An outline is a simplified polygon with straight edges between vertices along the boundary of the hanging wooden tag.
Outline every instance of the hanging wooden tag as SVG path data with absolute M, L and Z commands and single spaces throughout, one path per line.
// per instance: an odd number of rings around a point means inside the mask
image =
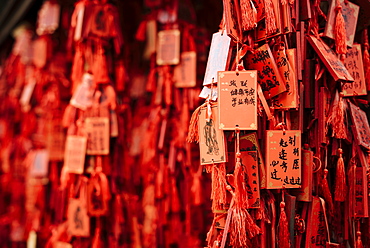
M 272 106 L 276 109 L 298 108 L 298 95 L 297 90 L 298 86 L 295 69 L 295 61 L 296 53 L 295 49 L 288 49 L 285 54 L 285 47 L 281 50 L 274 50 L 273 55 L 280 73 L 281 78 L 283 79 L 286 85 L 287 91 L 280 94 L 274 98 L 271 99 L 272 102 Z
M 263 92 L 266 98 L 269 99 L 287 90 L 284 82 L 281 77 L 279 71 L 272 54 L 270 48 L 266 43 L 260 47 L 256 49 L 254 54 L 250 53 L 247 56 L 248 69 L 252 69 L 257 70 L 258 76 L 258 82 L 261 86 Z
M 349 107 L 350 105 L 352 124 L 353 122 L 355 132 L 353 135 L 357 140 L 359 145 L 360 145 L 366 148 L 366 149 L 370 149 L 370 129 L 366 113 L 357 106 L 352 103 L 348 101 Z
M 365 167 L 359 167 L 355 166 L 355 173 L 353 176 L 353 170 L 349 172 L 348 176 L 349 176 L 350 189 L 349 190 L 349 195 L 352 199 L 352 203 L 354 203 L 350 205 L 350 216 L 356 218 L 361 217 L 365 217 L 365 218 L 369 217 L 368 208 L 368 198 L 367 181 L 367 177 Z
M 181 52 L 181 60 L 180 64 L 175 67 L 174 71 L 174 75 L 175 87 L 181 88 L 194 87 L 196 86 L 196 52 L 194 51 L 189 51 L 185 52 Z
M 331 98 L 327 88 L 325 87 L 320 87 L 318 98 L 319 98 L 318 105 L 314 106 L 317 108 L 318 118 L 318 131 L 317 129 L 319 142 L 322 144 L 328 144 L 329 140 L 329 139 L 326 134 L 327 120 L 330 114 Z
M 352 76 L 354 80 L 353 84 L 344 82 L 342 89 L 344 96 L 348 96 L 367 95 L 366 83 L 365 80 L 363 62 L 362 58 L 361 45 L 359 44 L 353 44 L 352 48 L 348 48 L 344 62 L 344 65 Z
M 292 16 L 291 9 L 292 9 L 291 5 L 287 3 L 287 4 L 284 5 L 280 4 L 281 17 L 282 23 L 281 21 L 282 30 L 281 28 L 283 34 L 289 33 L 293 31 L 292 24 Z
M 88 155 L 105 155 L 109 154 L 109 149 L 110 133 L 109 128 L 110 124 L 109 122 L 109 118 L 105 117 L 89 117 L 85 119 L 85 128 L 87 136 L 87 149 L 86 151 Z
M 88 212 L 90 216 L 102 216 L 107 214 L 108 212 L 108 203 L 103 193 L 98 177 L 94 176 L 96 177 L 91 178 L 88 183 L 87 194 L 87 206 Z
M 301 130 L 288 130 L 284 131 L 280 130 L 267 130 L 266 133 L 266 159 L 265 159 L 267 167 L 267 189 L 296 188 L 300 188 L 302 183 L 301 176 Z
M 328 70 L 335 81 L 341 80 L 346 81 L 353 82 L 354 80 L 353 78 L 346 68 L 337 56 L 335 52 L 324 42 L 322 40 L 315 37 L 311 35 L 307 35 L 307 39 L 318 55 Z
M 85 237 L 89 237 L 90 235 L 90 219 L 88 215 L 86 206 L 86 202 L 80 199 L 70 198 L 68 204 L 67 220 L 68 222 L 68 231 L 71 235 L 76 236 Z
M 47 121 L 46 126 L 47 139 L 46 140 L 46 147 L 49 153 L 49 160 L 52 161 L 59 161 L 63 160 L 64 156 L 65 136 L 62 124 L 62 122 L 61 118 L 57 118 Z
M 86 152 L 86 148 L 87 138 L 82 136 L 68 135 L 66 139 L 65 152 L 64 159 L 64 166 L 68 169 L 66 170 L 70 173 L 82 174 L 84 170 L 84 165 Z
M 231 37 L 234 41 L 238 42 L 242 42 L 242 36 L 241 19 L 240 6 L 239 1 L 233 0 L 223 0 L 224 13 L 226 28 L 227 35 Z
M 258 142 L 258 140 L 256 132 L 253 132 L 246 135 L 241 136 L 240 139 L 240 151 L 257 151 L 258 163 L 259 172 L 260 188 L 266 188 L 266 175 L 265 166 L 261 151 Z
M 45 37 L 38 37 L 32 44 L 33 54 L 32 61 L 34 65 L 38 68 L 43 68 L 46 64 L 48 57 L 48 41 L 51 42 Z
M 356 29 L 357 25 L 357 21 L 360 7 L 356 5 L 349 1 L 343 0 L 339 0 L 340 4 L 342 8 L 342 12 L 343 18 L 345 22 L 346 36 L 346 45 L 352 47 L 355 36 Z M 335 28 L 335 21 L 337 13 L 336 8 L 336 1 L 332 0 L 330 4 L 327 16 L 327 20 L 326 25 L 324 32 L 324 36 L 334 39 L 335 35 L 334 32 Z
M 301 189 L 298 190 L 297 199 L 298 201 L 311 202 L 312 200 L 312 190 L 313 184 L 312 186 L 313 168 L 313 162 L 314 164 L 313 157 L 313 152 L 308 150 L 303 149 L 302 152 L 302 182 Z
M 237 127 L 241 130 L 257 130 L 257 71 L 252 70 L 250 71 L 242 71 L 238 72 L 232 71 L 226 71 L 218 72 L 218 105 L 219 115 L 218 113 L 219 120 L 218 124 L 220 129 L 227 130 L 233 130 Z
M 207 112 L 209 111 L 207 107 L 200 109 L 199 124 L 199 137 L 200 157 L 201 165 L 208 164 L 217 163 L 221 163 L 226 162 L 226 156 L 224 135 L 223 131 L 218 128 L 216 123 L 218 123 L 218 113 L 217 106 L 213 106 L 211 109 L 212 114 L 210 119 L 207 120 L 208 116 Z
M 312 203 L 310 205 L 308 213 L 308 219 L 306 227 L 306 242 L 305 247 L 326 247 L 326 243 L 328 242 L 328 237 L 327 230 L 325 222 L 325 217 L 326 219 L 325 213 L 323 210 L 319 197 L 314 196 L 313 199 Z
M 157 49 L 157 55 L 156 59 L 157 65 L 175 65 L 179 63 L 180 59 L 180 31 L 176 29 L 177 30 L 163 30 L 158 32 Z
M 94 86 L 94 80 L 93 75 L 86 73 L 83 76 L 81 84 L 78 85 L 70 101 L 71 105 L 82 110 L 86 110 L 87 108 L 92 106 L 93 102 Z
M 229 50 L 231 42 L 231 38 L 223 32 L 218 32 L 213 34 L 207 64 L 203 85 L 208 85 L 217 82 L 217 71 L 225 71 L 226 69 L 229 54 Z
M 32 157 L 31 162 L 30 175 L 33 177 L 46 177 L 48 176 L 49 154 L 47 150 L 45 149 L 41 150 L 35 150 L 28 155 Z
M 259 185 L 258 166 L 258 160 L 257 151 L 241 151 L 241 160 L 242 164 L 246 170 L 245 173 L 246 177 L 246 183 L 248 198 L 248 204 L 249 208 L 260 208 L 260 189 Z

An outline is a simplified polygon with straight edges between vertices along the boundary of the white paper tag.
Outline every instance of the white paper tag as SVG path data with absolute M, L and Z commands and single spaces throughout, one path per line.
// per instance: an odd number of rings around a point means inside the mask
M 48 173 L 49 158 L 49 154 L 47 150 L 37 150 L 33 152 L 33 161 L 31 165 L 30 175 L 34 177 L 47 177 Z
M 204 86 L 199 96 L 201 98 L 207 99 L 210 95 L 212 93 L 211 101 L 212 99 L 212 101 L 216 101 L 218 97 L 218 91 L 216 86 L 213 87 L 213 92 L 210 87 Z
M 81 84 L 79 85 L 78 86 L 70 101 L 71 105 L 82 110 L 86 110 L 87 108 L 92 106 L 93 102 L 93 98 L 94 90 L 93 86 L 94 84 L 94 80 L 93 75 L 86 73 L 83 76 Z
M 213 83 L 211 82 L 217 82 L 217 71 L 225 71 L 226 69 L 227 60 L 229 52 L 230 45 L 231 39 L 226 33 L 219 32 L 213 34 L 207 65 L 204 80 L 202 85 L 208 85 Z

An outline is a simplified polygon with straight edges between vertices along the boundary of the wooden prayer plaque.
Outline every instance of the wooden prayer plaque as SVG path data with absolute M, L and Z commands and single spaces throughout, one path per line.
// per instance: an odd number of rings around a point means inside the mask
M 326 217 L 321 202 L 321 198 L 314 196 L 309 208 L 308 215 L 308 219 L 306 227 L 306 240 L 305 247 L 312 247 L 310 248 L 319 247 L 325 247 L 328 240 L 327 226 L 325 221 Z
M 301 130 L 286 130 L 285 133 L 281 130 L 267 130 L 266 133 L 266 159 L 265 159 L 267 167 L 267 188 L 270 189 L 295 188 L 300 188 L 302 183 L 301 174 Z
M 199 139 L 200 155 L 201 165 L 208 164 L 217 163 L 221 163 L 226 162 L 226 155 L 224 135 L 223 131 L 217 127 L 218 119 L 218 113 L 217 106 L 211 107 L 212 114 L 211 117 L 212 118 L 207 120 L 208 116 L 207 117 L 208 108 L 206 107 L 201 109 L 199 119 Z
M 110 135 L 109 126 L 110 128 L 109 118 L 105 117 L 89 117 L 85 119 L 85 127 L 87 135 L 87 155 L 105 155 L 109 154 L 109 147 Z
M 247 56 L 248 69 L 252 69 L 257 70 L 258 76 L 258 82 L 261 86 L 263 92 L 266 98 L 269 99 L 287 90 L 284 82 L 281 77 L 279 71 L 272 54 L 270 48 L 266 43 L 260 47 L 256 49 L 254 54 L 250 53 Z
M 347 46 L 348 46 L 352 47 L 355 36 L 356 29 L 358 16 L 360 7 L 356 5 L 349 1 L 346 2 L 345 0 L 339 0 L 342 7 L 342 13 L 345 25 L 346 33 L 346 38 Z M 334 34 L 335 20 L 337 12 L 335 9 L 337 4 L 336 5 L 337 0 L 331 0 L 330 6 L 328 12 L 327 19 L 327 23 L 324 32 L 324 36 L 334 39 Z
M 71 173 L 82 174 L 84 170 L 84 165 L 86 152 L 86 148 L 87 138 L 82 136 L 68 135 L 66 139 L 65 154 L 64 166 L 66 166 L 68 172 Z
M 67 217 L 68 227 L 68 233 L 74 236 L 87 237 L 91 236 L 90 235 L 90 219 L 87 213 L 86 203 L 79 199 L 71 198 L 70 197 L 69 201 Z
M 241 71 L 237 73 L 234 71 L 228 71 L 218 72 L 218 92 L 219 128 L 225 130 L 233 130 L 237 127 L 242 130 L 257 130 L 257 71 L 253 70 L 248 71 Z
M 348 101 L 348 103 L 350 107 L 351 112 L 352 122 L 355 128 L 355 133 L 353 134 L 354 136 L 357 140 L 359 145 L 360 145 L 367 149 L 370 149 L 370 129 L 366 113 L 357 106 Z
M 363 62 L 362 58 L 361 45 L 359 44 L 353 44 L 352 48 L 348 48 L 345 60 L 344 61 L 344 65 L 352 76 L 355 82 L 351 83 L 344 83 L 342 89 L 344 96 L 367 95 L 366 83 L 365 80 Z
M 181 55 L 181 59 L 180 64 L 175 67 L 174 71 L 174 75 L 175 87 L 181 88 L 194 87 L 196 86 L 196 52 L 194 51 L 190 51 L 186 52 L 182 52 Z
M 258 143 L 257 132 L 253 132 L 246 135 L 241 136 L 240 139 L 240 150 L 243 151 L 257 151 L 258 161 L 259 170 L 260 188 L 266 188 L 266 176 L 265 165 L 260 148 Z
M 175 65 L 179 63 L 180 59 L 180 31 L 178 30 L 163 30 L 158 32 L 157 49 L 157 58 L 156 56 L 157 65 Z
M 273 51 L 273 54 L 282 79 L 284 80 L 287 90 L 287 91 L 282 93 L 275 97 L 271 99 L 272 106 L 276 109 L 298 108 L 298 94 L 297 90 L 298 86 L 295 69 L 295 59 L 296 53 L 295 49 L 288 49 L 285 54 L 285 49 L 281 50 Z
M 227 60 L 228 58 L 231 39 L 225 32 L 218 32 L 213 34 L 207 64 L 203 85 L 208 85 L 214 83 L 212 82 L 217 82 L 217 71 L 226 71 Z
M 47 131 L 46 147 L 49 153 L 49 157 L 50 161 L 62 161 L 64 157 L 65 137 L 65 136 L 62 124 L 61 118 L 55 118 L 57 119 L 48 120 L 46 123 L 46 133 Z
M 93 75 L 86 73 L 83 76 L 82 81 L 77 87 L 70 101 L 71 105 L 82 110 L 86 110 L 87 108 L 92 106 L 93 102 L 94 86 L 94 79 Z
M 337 56 L 335 52 L 324 42 L 322 40 L 308 34 L 307 39 L 316 52 L 319 56 L 321 60 L 324 64 L 334 79 L 336 81 L 340 80 L 353 82 L 354 80 L 353 78 L 346 68 Z
M 97 177 L 95 177 L 90 179 L 88 184 L 87 191 L 87 206 L 88 212 L 90 216 L 99 216 L 106 215 L 108 212 L 108 205 L 106 199 L 103 198 L 106 196 L 104 196 L 100 185 Z
M 365 218 L 369 217 L 368 210 L 368 196 L 367 181 L 367 177 L 365 167 L 359 167 L 355 166 L 354 171 L 351 167 L 348 174 L 349 182 L 349 195 L 353 200 L 353 204 L 350 205 L 350 216 L 356 218 L 361 217 L 365 217 Z
M 258 160 L 257 151 L 242 151 L 241 154 L 241 162 L 244 167 L 246 171 L 245 172 L 246 183 L 248 198 L 248 204 L 249 208 L 260 208 L 260 189 L 259 185 L 258 168 Z
M 240 6 L 239 1 L 235 0 L 223 0 L 223 4 L 225 15 L 225 21 L 227 34 L 235 41 L 238 42 L 242 42 L 242 36 L 241 19 Z

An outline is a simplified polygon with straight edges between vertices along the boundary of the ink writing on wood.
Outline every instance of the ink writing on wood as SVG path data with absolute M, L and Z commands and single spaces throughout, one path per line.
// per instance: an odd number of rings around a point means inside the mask
M 322 40 L 308 34 L 307 39 L 318 55 L 328 70 L 335 81 L 341 80 L 344 81 L 353 82 L 354 80 L 353 78 L 341 61 L 338 58 L 335 52 L 323 41 Z
M 295 59 L 296 53 L 295 49 L 289 49 L 287 50 L 283 47 L 278 49 L 274 49 L 273 53 L 280 75 L 286 86 L 287 91 L 282 93 L 275 97 L 271 99 L 272 106 L 276 109 L 298 108 L 298 99 L 297 88 L 298 86 L 296 78 L 295 69 L 294 71 L 295 63 Z
M 270 50 L 269 46 L 266 44 L 256 49 L 254 54 L 248 54 L 247 57 L 248 68 L 251 69 L 257 70 L 257 78 L 258 82 L 261 86 L 263 92 L 266 98 L 269 99 L 285 91 L 286 91 L 286 86 L 280 75 L 278 68 Z
M 246 176 L 245 176 L 248 198 L 248 204 L 249 208 L 259 208 L 260 206 L 260 192 L 259 181 L 258 168 L 258 164 L 257 159 L 258 161 L 257 151 L 242 151 L 241 154 L 241 159 L 242 165 L 245 170 Z
M 351 83 L 344 83 L 342 89 L 344 96 L 348 96 L 365 95 L 367 94 L 365 79 L 364 74 L 362 56 L 361 49 L 361 45 L 359 44 L 354 44 L 352 48 L 348 48 L 344 62 L 344 65 L 352 76 L 355 82 Z
M 109 119 L 106 117 L 89 117 L 85 119 L 85 127 L 87 135 L 87 154 L 92 155 L 107 155 L 109 152 L 109 142 L 110 138 L 109 127 Z
M 257 159 L 259 172 L 260 186 L 262 188 L 266 188 L 266 174 L 264 160 L 262 156 L 262 155 L 259 144 L 258 145 L 258 140 L 256 132 L 251 132 L 251 133 L 244 135 L 240 137 L 240 150 L 241 152 L 246 151 L 257 151 Z
M 224 71 L 218 73 L 218 92 L 219 128 L 226 130 L 233 130 L 237 127 L 242 130 L 257 130 L 257 73 L 254 69 L 250 71 L 241 71 L 237 73 L 234 71 Z
M 271 189 L 292 188 L 300 188 L 302 183 L 301 176 L 301 134 L 299 130 L 289 130 L 285 131 L 279 130 L 278 131 L 272 130 L 267 130 L 266 133 L 266 159 L 265 159 L 267 167 L 267 188 Z
M 366 149 L 370 149 L 370 129 L 367 117 L 365 112 L 359 108 L 359 107 L 348 101 L 349 107 L 350 105 L 351 115 L 352 121 L 354 125 L 355 132 L 354 136 L 357 140 L 358 144 L 366 148 Z

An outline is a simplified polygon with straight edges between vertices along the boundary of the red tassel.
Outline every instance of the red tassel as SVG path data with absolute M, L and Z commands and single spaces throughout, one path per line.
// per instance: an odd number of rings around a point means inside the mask
M 361 238 L 361 233 L 362 232 L 358 231 L 357 230 L 356 235 L 357 236 L 356 241 L 355 248 L 364 248 Z
M 344 165 L 344 161 L 342 156 L 343 152 L 341 148 L 338 149 L 339 157 L 337 163 L 336 174 L 335 187 L 334 196 L 334 200 L 337 201 L 341 202 L 345 201 L 346 195 L 346 178 Z
M 334 33 L 336 52 L 338 54 L 345 54 L 347 53 L 346 36 L 346 32 L 344 20 L 342 13 L 342 7 L 340 3 L 340 0 L 335 0 L 337 1 L 337 5 L 335 9 L 337 13 L 336 16 L 335 20 Z
M 323 174 L 324 174 L 320 184 L 319 185 L 320 190 L 321 194 L 321 195 L 325 200 L 326 204 L 327 202 L 329 212 L 331 216 L 333 213 L 333 202 L 331 193 L 328 185 L 327 178 L 328 170 L 326 169 L 324 169 Z
M 365 79 L 367 91 L 370 91 L 370 57 L 368 49 L 369 49 L 368 32 L 367 28 L 364 29 L 363 37 L 364 43 L 363 41 L 364 46 L 363 59 L 363 63 L 365 74 Z
M 346 129 L 344 121 L 344 105 L 343 94 L 341 93 L 340 92 L 339 97 L 336 95 L 333 105 L 333 108 L 327 122 L 331 124 L 333 132 L 333 136 L 338 139 L 344 139 L 347 137 L 346 133 Z M 338 100 L 336 101 L 337 98 Z
M 198 143 L 199 141 L 199 129 L 198 125 L 199 119 L 200 111 L 203 106 L 203 104 L 196 109 L 194 111 L 191 117 L 188 134 L 186 141 L 190 143 L 194 142 Z
M 285 203 L 283 200 L 280 204 L 280 215 L 278 225 L 278 247 L 281 248 L 290 248 L 290 235 L 289 231 L 287 218 L 285 210 Z
M 253 4 L 250 0 L 241 0 L 240 3 L 242 15 L 242 27 L 244 31 L 247 31 L 252 29 L 256 27 L 257 25 L 257 12 Z
M 266 31 L 267 35 L 270 35 L 276 32 L 277 27 L 276 25 L 276 21 L 273 4 L 271 0 L 265 0 L 265 16 Z
M 235 192 L 233 196 L 235 202 L 234 206 L 232 210 L 232 215 L 230 231 L 230 243 L 232 247 L 250 247 L 250 240 L 261 232 L 260 228 L 258 227 L 246 208 L 248 207 L 246 187 L 245 186 L 245 178 L 243 169 L 241 166 L 240 157 L 240 153 L 237 153 L 237 159 L 234 173 L 235 183 Z
M 212 168 L 212 186 L 211 193 L 212 207 L 212 211 L 214 212 L 218 210 L 223 210 L 226 203 L 226 188 L 227 184 L 226 179 L 226 168 L 224 163 L 219 163 L 221 164 L 214 164 Z

